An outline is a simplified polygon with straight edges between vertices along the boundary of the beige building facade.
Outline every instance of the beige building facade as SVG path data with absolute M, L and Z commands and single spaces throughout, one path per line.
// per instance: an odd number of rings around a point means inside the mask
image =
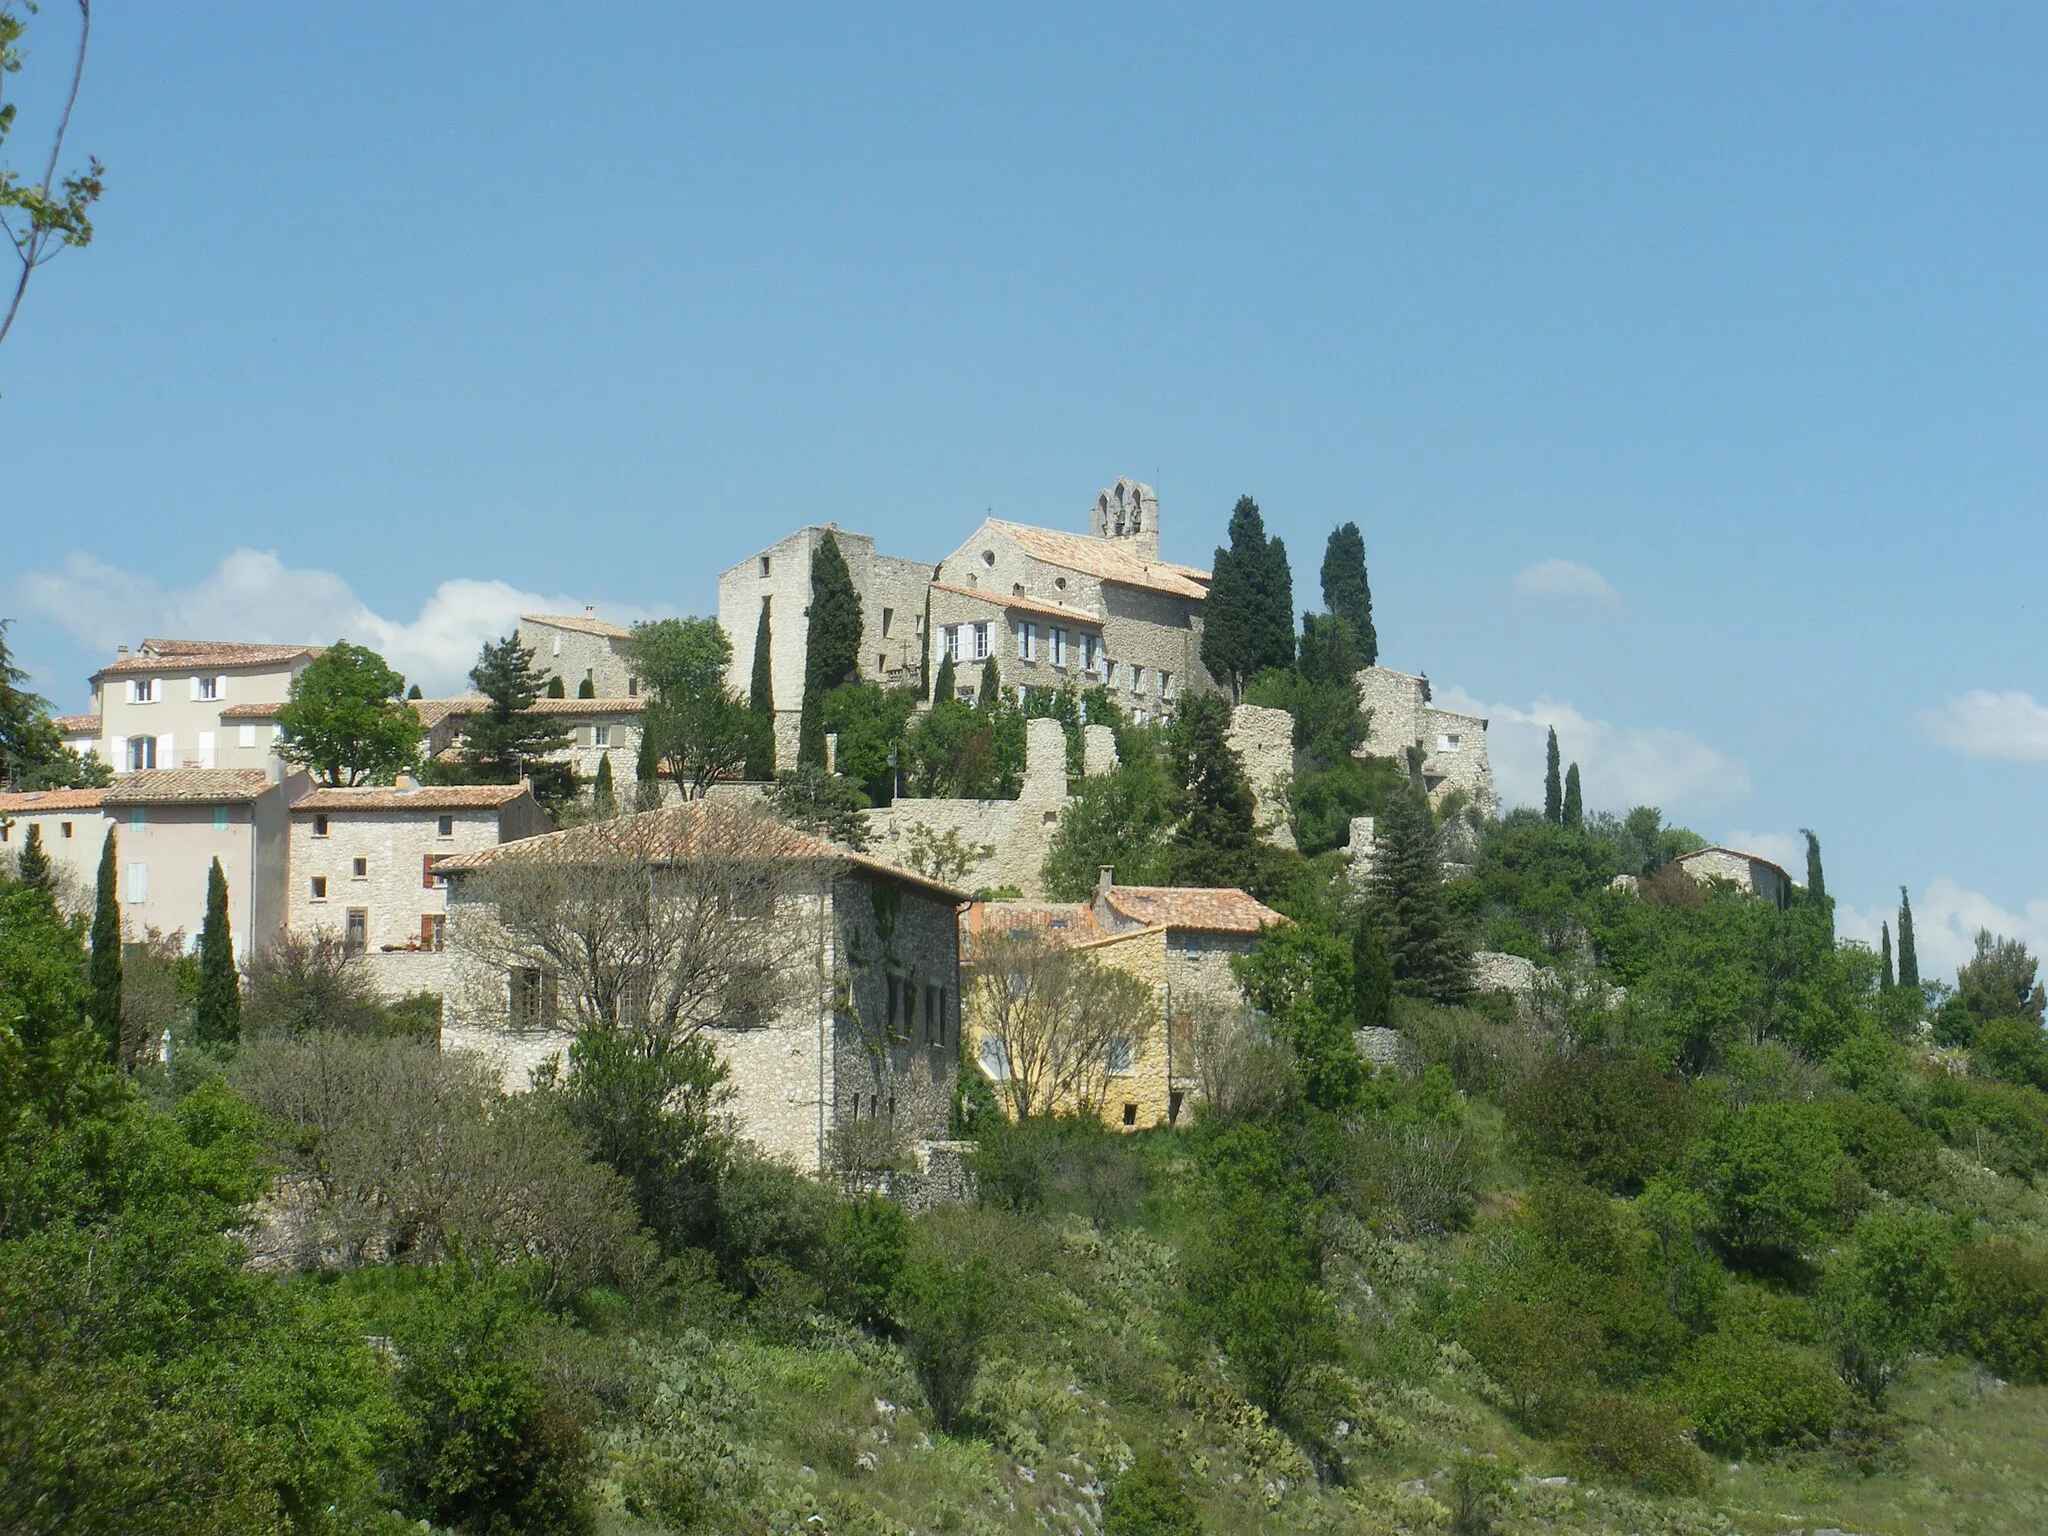
M 283 704 L 294 679 L 320 653 L 317 647 L 147 639 L 131 654 L 124 646 L 118 659 L 92 676 L 93 710 L 89 717 L 67 717 L 66 740 L 86 741 L 81 722 L 97 717 L 92 750 L 118 774 L 180 770 L 255 770 L 279 777 L 274 718 L 234 714 L 238 706 Z
M 1674 861 L 1696 882 L 1726 881 L 1782 908 L 1790 901 L 1792 879 L 1782 867 L 1757 855 L 1717 846 L 1682 854 Z
M 588 681 L 598 699 L 638 698 L 641 687 L 624 654 L 624 647 L 634 638 L 632 629 L 598 619 L 594 606 L 586 608 L 583 615 L 522 615 L 516 633 L 517 642 L 534 653 L 534 665 L 550 677 L 561 677 L 566 696 L 577 698 L 582 684 Z
M 1457 790 L 1485 817 L 1498 813 L 1487 747 L 1488 720 L 1435 707 L 1428 678 L 1374 665 L 1357 674 L 1362 706 L 1370 712 L 1368 736 L 1359 754 L 1390 757 L 1405 763 L 1411 749 L 1420 750 L 1422 781 L 1436 805 Z
M 13 875 L 31 827 L 39 830 L 41 845 L 55 872 L 60 905 L 65 911 L 90 910 L 107 823 L 100 807 L 104 792 L 93 788 L 0 793 L 0 868 Z

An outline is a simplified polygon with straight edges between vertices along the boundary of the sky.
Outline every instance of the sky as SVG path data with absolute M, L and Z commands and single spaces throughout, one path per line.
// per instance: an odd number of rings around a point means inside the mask
M 107 164 L 96 242 L 39 271 L 0 357 L 0 604 L 17 656 L 60 710 L 83 708 L 89 671 L 144 635 L 373 643 L 431 692 L 455 689 L 480 642 L 534 609 L 635 617 L 714 610 L 717 573 L 802 523 L 830 521 L 935 561 L 987 514 L 1081 530 L 1095 493 L 1125 473 L 1157 486 L 1166 556 L 1206 565 L 1239 494 L 1253 494 L 1293 557 L 1297 609 L 1314 606 L 1323 539 L 1346 520 L 1365 531 L 1383 659 L 1490 719 L 1490 755 L 1508 801 L 1536 799 L 1549 726 L 1599 809 L 1650 803 L 1706 836 L 1803 868 L 1799 828 L 1818 831 L 1843 933 L 1870 937 L 1910 889 L 1924 971 L 1951 970 L 1979 925 L 2048 945 L 2048 689 L 2041 602 L 2048 479 L 2048 12 L 2037 6 L 900 6 L 102 4 L 66 154 Z M 61 0 L 33 18 L 8 166 L 39 163 L 76 24 Z

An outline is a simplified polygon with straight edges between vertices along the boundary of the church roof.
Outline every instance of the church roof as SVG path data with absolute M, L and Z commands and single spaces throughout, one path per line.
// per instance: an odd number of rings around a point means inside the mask
M 1034 558 L 1059 567 L 1120 584 L 1200 601 L 1207 597 L 1210 572 L 1167 562 L 1145 560 L 1112 540 L 1019 524 L 991 518 L 986 525 L 1011 539 Z

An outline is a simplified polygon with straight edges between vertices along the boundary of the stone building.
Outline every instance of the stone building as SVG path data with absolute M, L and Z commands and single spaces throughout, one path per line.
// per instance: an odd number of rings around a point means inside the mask
M 1001 901 L 972 903 L 962 914 L 963 952 L 971 973 L 974 943 L 981 935 L 1035 932 L 1084 950 L 1100 963 L 1139 977 L 1153 991 L 1158 1015 L 1147 1036 L 1112 1054 L 1099 1100 L 1068 1107 L 1094 1112 L 1115 1129 L 1142 1129 L 1176 1123 L 1197 1088 L 1194 1056 L 1196 1016 L 1206 1008 L 1231 1009 L 1242 1004 L 1242 993 L 1230 964 L 1231 957 L 1249 953 L 1263 928 L 1287 920 L 1240 889 L 1116 886 L 1111 869 L 1105 869 L 1092 900 L 1084 902 Z M 1006 1069 L 999 1042 L 987 1040 L 975 1020 L 970 986 L 962 1046 L 989 1077 L 1000 1082 Z
M 1714 846 L 1680 855 L 1674 862 L 1694 881 L 1704 884 L 1718 880 L 1729 882 L 1782 908 L 1790 901 L 1792 882 L 1786 871 L 1773 862 L 1751 853 Z
M 1497 807 L 1487 748 L 1487 719 L 1439 709 L 1432 702 L 1428 677 L 1406 674 L 1375 665 L 1358 673 L 1361 702 L 1370 713 L 1368 735 L 1360 755 L 1387 756 L 1405 763 L 1410 748 L 1420 748 L 1422 781 L 1436 805 L 1454 791 L 1462 791 L 1470 805 L 1483 816 L 1495 815 Z
M 515 635 L 519 645 L 533 651 L 535 667 L 550 677 L 561 677 L 566 695 L 576 699 L 584 682 L 590 683 L 598 699 L 638 698 L 639 684 L 623 654 L 623 646 L 634 637 L 631 629 L 597 619 L 595 606 L 587 606 L 582 616 L 522 615 Z
M 87 744 L 117 773 L 178 770 L 261 770 L 276 776 L 275 728 L 237 714 L 237 706 L 282 704 L 295 678 L 321 651 L 316 647 L 145 638 L 132 654 L 123 645 L 116 660 L 91 676 L 93 707 L 89 716 L 66 717 L 65 739 L 73 744 Z M 89 732 L 86 723 L 97 718 L 97 729 Z
M 626 853 L 656 872 L 710 856 L 727 858 L 725 834 L 746 838 L 746 857 L 764 865 L 772 909 L 754 916 L 791 947 L 790 992 L 770 1018 L 713 1020 L 704 1030 L 730 1070 L 731 1111 L 738 1133 L 770 1155 L 810 1172 L 828 1167 L 830 1132 L 859 1120 L 889 1120 L 907 1138 L 930 1141 L 944 1137 L 958 1057 L 959 1008 L 957 911 L 967 893 L 772 822 L 739 807 L 693 802 L 451 857 L 436 866 L 448 883 L 451 973 L 443 1047 L 477 1049 L 495 1064 L 508 1088 L 524 1087 L 534 1066 L 562 1058 L 575 1027 L 567 1000 L 545 976 L 484 974 L 462 946 L 463 924 L 490 922 L 488 890 L 475 877 L 510 860 L 536 859 L 558 869 Z
M 41 845 L 56 874 L 60 905 L 67 911 L 90 910 L 107 824 L 101 810 L 101 789 L 55 789 L 49 790 L 0 793 L 0 870 L 13 874 L 31 827 L 39 828 Z

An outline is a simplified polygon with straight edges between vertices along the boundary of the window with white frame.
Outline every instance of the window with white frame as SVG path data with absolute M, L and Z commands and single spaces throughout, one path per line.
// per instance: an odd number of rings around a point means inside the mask
M 1438 750 L 1445 752 L 1456 752 L 1460 750 L 1460 738 L 1458 734 L 1440 734 L 1438 738 Z
M 1158 696 L 1163 699 L 1170 695 L 1172 688 L 1173 675 L 1170 671 L 1161 669 L 1158 674 Z
M 157 680 L 140 678 L 129 681 L 129 703 L 150 703 L 158 699 Z
M 1028 662 L 1035 661 L 1037 646 L 1037 626 L 1031 621 L 1020 621 L 1017 627 L 1017 655 L 1020 660 Z
M 942 655 L 957 662 L 960 658 L 959 635 L 959 625 L 948 625 L 941 628 Z
M 192 679 L 192 697 L 198 701 L 216 701 L 220 698 L 219 678 L 212 676 L 205 676 Z
M 1135 664 L 1131 667 L 1130 686 L 1133 692 L 1141 694 L 1145 692 L 1146 684 L 1146 668 Z
M 131 771 L 154 770 L 157 766 L 157 742 L 154 736 L 135 736 L 128 739 L 128 766 Z
M 1118 677 L 1118 664 L 1105 656 L 1102 663 L 1103 674 L 1106 685 L 1113 688 L 1117 685 Z
M 611 743 L 611 727 L 607 725 L 595 725 L 593 729 L 594 744 L 595 748 L 608 748 Z
M 990 653 L 990 625 L 986 622 L 978 622 L 972 625 L 972 660 L 986 660 Z
M 1053 667 L 1065 667 L 1067 660 L 1067 630 L 1057 627 L 1053 627 L 1048 629 L 1048 660 Z
M 1098 637 L 1084 633 L 1078 637 L 1080 657 L 1079 664 L 1082 671 L 1091 672 L 1096 670 L 1100 654 L 1100 643 Z

